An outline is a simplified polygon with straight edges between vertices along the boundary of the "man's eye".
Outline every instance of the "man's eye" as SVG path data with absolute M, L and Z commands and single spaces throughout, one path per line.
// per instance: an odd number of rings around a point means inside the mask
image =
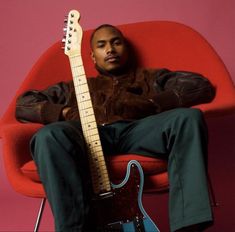
M 101 44 L 97 44 L 97 48 L 101 48 L 105 46 L 104 45 L 103 43 Z
M 115 41 L 114 44 L 115 45 L 121 45 L 122 44 L 121 41 L 117 40 L 119 41 Z

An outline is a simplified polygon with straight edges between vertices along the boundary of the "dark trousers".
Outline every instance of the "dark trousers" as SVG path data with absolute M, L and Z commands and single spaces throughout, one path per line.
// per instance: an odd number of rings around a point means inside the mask
M 190 225 L 211 221 L 212 215 L 207 186 L 207 172 L 206 168 L 207 150 L 207 129 L 201 112 L 196 109 L 189 109 L 179 108 L 131 122 L 118 122 L 108 125 L 99 127 L 99 131 L 102 144 L 105 155 L 113 155 L 121 153 L 132 153 L 166 159 L 168 160 L 168 170 L 170 187 L 169 192 L 169 214 L 171 231 Z M 91 185 L 87 161 L 87 157 L 84 140 L 79 122 L 72 121 L 70 122 L 58 122 L 47 125 L 36 133 L 31 142 L 31 148 L 33 156 L 38 168 L 40 177 L 44 185 L 47 197 L 50 203 L 55 220 L 56 231 L 80 231 L 85 222 L 86 215 L 88 208 L 91 190 Z

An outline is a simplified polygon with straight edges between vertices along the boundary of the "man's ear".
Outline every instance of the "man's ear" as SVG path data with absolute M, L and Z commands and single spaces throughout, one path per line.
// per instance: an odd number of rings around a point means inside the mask
M 90 56 L 91 54 L 91 58 L 95 64 L 96 62 L 96 60 L 93 52 L 91 50 L 91 53 Z

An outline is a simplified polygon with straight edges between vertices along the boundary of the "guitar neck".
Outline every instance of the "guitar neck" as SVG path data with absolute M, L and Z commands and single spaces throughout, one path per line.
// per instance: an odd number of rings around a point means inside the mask
M 85 73 L 82 60 L 81 55 L 75 55 L 69 57 L 70 64 L 72 72 L 73 79 L 75 91 L 79 112 L 82 128 L 85 140 L 87 144 L 92 181 L 94 193 L 97 194 L 108 192 L 111 190 L 111 186 L 106 164 L 104 157 L 99 135 L 96 121 L 93 108 L 89 90 Z

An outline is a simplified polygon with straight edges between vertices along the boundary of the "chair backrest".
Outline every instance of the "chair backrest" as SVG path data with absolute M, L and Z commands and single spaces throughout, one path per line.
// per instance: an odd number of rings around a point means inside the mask
M 174 70 L 185 70 L 198 72 L 204 75 L 216 86 L 217 90 L 216 96 L 212 103 L 198 106 L 201 109 L 209 116 L 219 115 L 233 111 L 235 108 L 235 93 L 233 84 L 229 74 L 225 66 L 215 51 L 207 41 L 197 32 L 191 28 L 180 23 L 164 21 L 153 21 L 151 22 L 144 22 L 128 24 L 117 26 L 122 30 L 124 34 L 134 47 L 141 66 L 146 67 L 160 68 L 165 67 Z M 41 56 L 28 75 L 17 92 L 16 95 L 2 119 L 3 124 L 16 122 L 14 115 L 15 105 L 15 98 L 21 93 L 29 89 L 42 89 L 51 84 L 61 81 L 66 81 L 71 79 L 71 73 L 68 59 L 61 48 L 61 42 L 57 42 L 52 46 Z M 83 61 L 87 76 L 96 76 L 96 71 L 90 57 L 90 51 L 89 38 L 92 31 L 84 31 L 82 46 L 82 51 Z

